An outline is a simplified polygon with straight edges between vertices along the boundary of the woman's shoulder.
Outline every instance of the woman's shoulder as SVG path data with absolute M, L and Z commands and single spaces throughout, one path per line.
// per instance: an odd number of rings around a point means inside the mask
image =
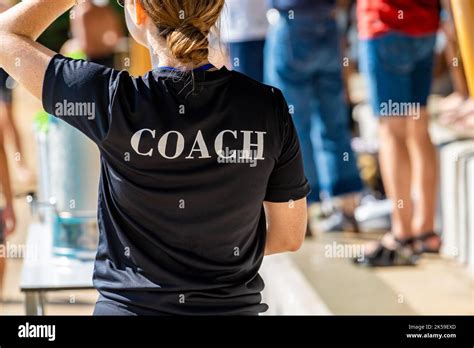
M 264 97 L 265 102 L 268 97 L 273 100 L 283 94 L 279 89 L 273 86 L 263 83 L 259 81 L 255 80 L 248 76 L 236 71 L 232 71 L 234 83 L 238 85 L 238 87 L 250 94 L 260 98 Z

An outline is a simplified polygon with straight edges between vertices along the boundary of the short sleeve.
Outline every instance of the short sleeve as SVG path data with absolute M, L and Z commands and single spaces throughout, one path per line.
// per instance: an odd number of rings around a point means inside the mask
M 45 75 L 42 99 L 44 109 L 50 114 L 63 120 L 83 133 L 97 144 L 101 143 L 107 135 L 112 121 L 110 111 L 114 96 L 118 88 L 122 72 L 87 61 L 71 59 L 58 54 L 51 59 Z
M 296 130 L 286 102 L 281 92 L 278 90 L 277 112 L 279 117 L 278 118 L 282 124 L 283 133 L 281 148 L 281 152 L 269 179 L 265 201 L 274 202 L 286 202 L 292 200 L 298 200 L 307 196 L 310 192 L 310 188 L 304 172 L 302 156 L 299 142 Z

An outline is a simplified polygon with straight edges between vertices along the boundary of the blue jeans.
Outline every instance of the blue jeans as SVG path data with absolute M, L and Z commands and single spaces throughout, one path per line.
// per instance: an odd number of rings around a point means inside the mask
M 265 48 L 265 82 L 282 90 L 289 105 L 299 137 L 302 149 L 305 172 L 311 186 L 312 192 L 308 199 L 311 203 L 319 200 L 321 196 L 332 197 L 362 190 L 362 184 L 359 175 L 356 157 L 351 149 L 348 113 L 344 95 L 341 66 L 340 43 L 336 22 L 329 17 L 317 18 L 319 16 L 299 14 L 293 19 L 288 19 L 286 13 L 281 13 L 278 22 L 270 27 Z
M 233 42 L 228 44 L 230 58 L 233 69 L 246 75 L 257 81 L 262 82 L 263 80 L 264 48 L 265 40 L 255 40 L 257 41 Z
M 360 41 L 359 47 L 360 69 L 366 76 L 370 93 L 370 101 L 374 114 L 378 116 L 392 116 L 386 105 L 402 105 L 402 103 L 415 103 L 421 107 L 426 106 L 431 86 L 433 71 L 434 51 L 436 38 L 436 34 L 416 37 L 396 32 L 390 32 L 379 37 Z M 409 116 L 401 113 L 400 116 Z

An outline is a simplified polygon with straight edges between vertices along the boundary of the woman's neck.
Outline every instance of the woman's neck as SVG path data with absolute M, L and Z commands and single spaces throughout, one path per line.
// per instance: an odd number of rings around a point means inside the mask
M 209 64 L 209 60 L 203 61 L 197 64 L 184 64 L 180 62 L 176 59 L 164 53 L 159 54 L 155 54 L 150 50 L 151 61 L 153 68 L 166 67 L 170 67 L 182 70 L 192 70 L 204 65 Z
M 156 32 L 147 32 L 147 41 L 153 68 L 163 67 L 163 66 L 176 68 L 182 70 L 192 70 L 201 66 L 209 63 L 208 59 L 197 64 L 184 64 L 172 56 L 166 47 L 166 42 L 162 39 L 156 39 Z

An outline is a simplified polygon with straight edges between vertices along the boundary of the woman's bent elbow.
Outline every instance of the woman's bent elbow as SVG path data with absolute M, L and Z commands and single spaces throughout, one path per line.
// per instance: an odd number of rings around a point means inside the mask
M 301 233 L 301 231 L 298 231 L 298 236 L 291 239 L 287 241 L 286 249 L 290 252 L 294 252 L 298 251 L 301 248 L 304 241 L 304 239 L 306 231 L 305 231 Z

